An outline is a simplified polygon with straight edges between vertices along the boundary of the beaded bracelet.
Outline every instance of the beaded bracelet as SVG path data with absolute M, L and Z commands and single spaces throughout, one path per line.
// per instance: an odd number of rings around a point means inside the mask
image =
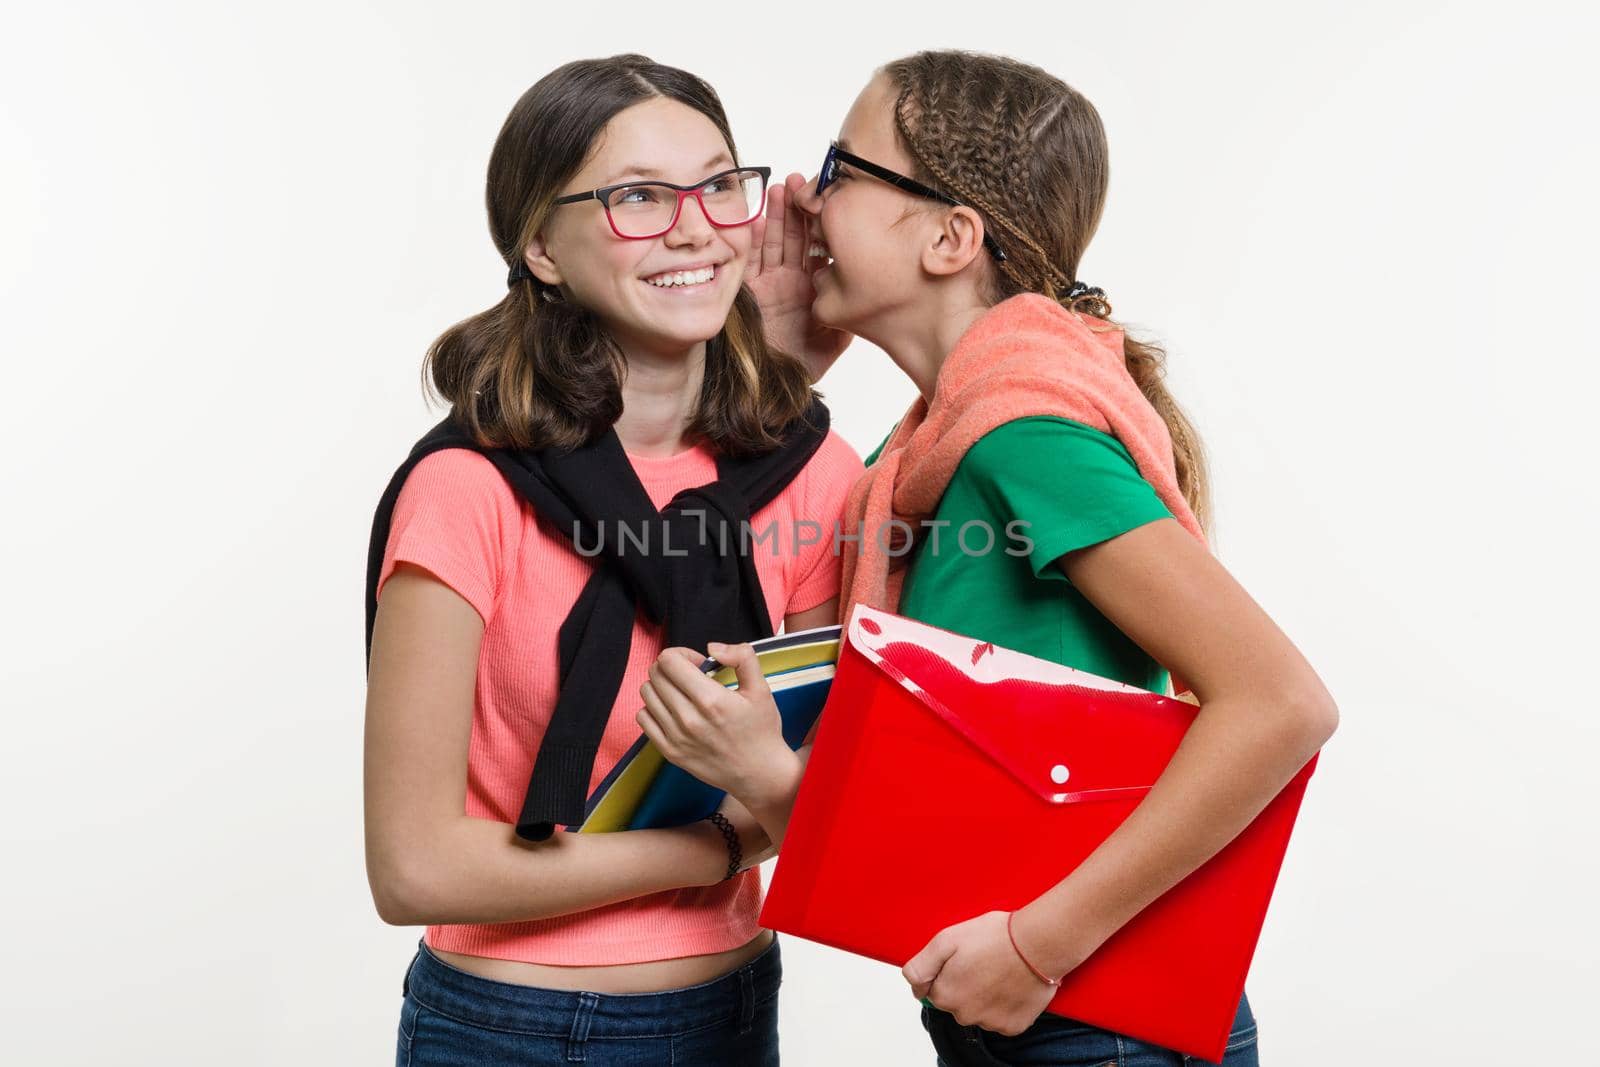
M 1007 925 L 1007 932 L 1013 947 L 1019 957 L 1033 974 L 1042 981 L 1051 986 L 1060 986 L 1061 978 L 1051 979 L 1038 969 L 1022 952 L 1016 941 L 1012 928 L 1012 919 L 1015 912 L 1008 912 Z
M 722 880 L 728 880 L 738 873 L 742 857 L 742 852 L 737 832 L 727 817 L 718 812 L 714 812 L 706 817 L 711 822 L 720 830 L 727 843 L 730 856 L 728 869 L 726 874 Z

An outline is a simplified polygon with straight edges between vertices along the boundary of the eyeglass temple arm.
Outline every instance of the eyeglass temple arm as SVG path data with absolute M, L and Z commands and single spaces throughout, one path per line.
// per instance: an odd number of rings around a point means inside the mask
M 952 197 L 913 179 L 851 154 L 834 144 L 830 150 L 830 162 L 842 161 L 848 165 L 855 166 L 871 175 L 909 192 L 936 200 L 954 206 L 969 206 Z M 984 245 L 998 262 L 1005 262 L 1008 256 L 988 231 L 987 225 L 983 237 Z

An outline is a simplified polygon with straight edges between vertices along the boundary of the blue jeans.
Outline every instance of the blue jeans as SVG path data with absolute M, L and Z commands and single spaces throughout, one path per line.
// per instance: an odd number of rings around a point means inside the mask
M 507 984 L 473 975 L 444 963 L 422 943 L 407 973 L 399 1025 L 396 1067 L 465 1067 L 583 1063 L 596 1067 L 662 1067 L 673 1064 L 712 1067 L 767 1067 L 779 1064 L 778 995 L 781 978 L 780 952 L 777 938 L 759 955 L 737 969 L 705 983 L 653 993 L 609 994 Z
M 975 1026 L 961 1026 L 953 1015 L 924 1003 L 921 1018 L 935 1048 L 937 1067 L 1188 1067 L 1209 1062 L 1045 1011 L 1027 1031 L 1009 1037 Z M 1242 995 L 1221 1064 L 1225 1067 L 1259 1067 L 1256 1024 L 1246 996 Z

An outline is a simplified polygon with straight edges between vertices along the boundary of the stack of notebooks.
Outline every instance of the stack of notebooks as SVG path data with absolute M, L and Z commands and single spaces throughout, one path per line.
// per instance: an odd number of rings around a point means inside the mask
M 597 833 L 688 825 L 716 812 L 726 794 L 668 763 L 654 743 L 642 735 L 589 796 L 585 819 L 576 832 Z M 789 633 L 751 642 L 781 714 L 783 738 L 793 750 L 804 744 L 826 702 L 839 655 L 841 627 L 836 625 Z M 733 669 L 708 658 L 700 668 L 729 689 L 739 688 Z

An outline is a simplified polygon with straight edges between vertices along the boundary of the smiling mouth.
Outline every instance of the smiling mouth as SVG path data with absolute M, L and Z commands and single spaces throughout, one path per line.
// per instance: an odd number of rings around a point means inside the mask
M 717 264 L 693 270 L 685 271 L 669 271 L 642 279 L 646 285 L 662 289 L 696 289 L 705 287 L 715 280 L 719 272 Z
M 825 261 L 823 265 L 831 265 L 833 260 L 826 244 L 817 238 L 813 237 L 806 254 L 808 258 L 819 258 Z

